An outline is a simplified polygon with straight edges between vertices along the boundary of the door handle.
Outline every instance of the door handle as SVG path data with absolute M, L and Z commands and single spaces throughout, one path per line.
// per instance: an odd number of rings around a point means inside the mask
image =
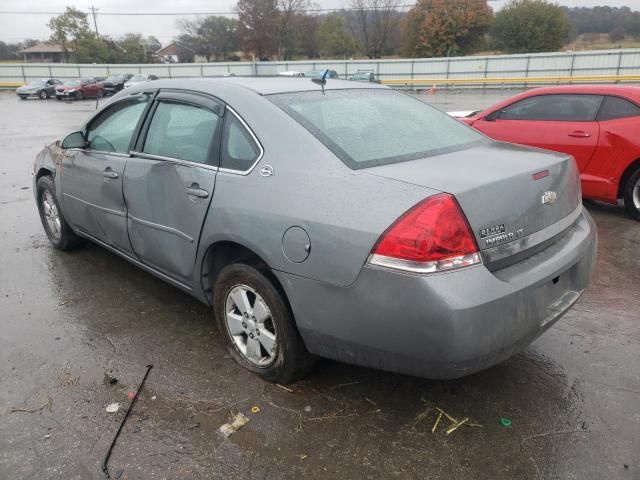
M 103 172 L 103 176 L 110 179 L 116 179 L 119 177 L 118 173 L 112 170 L 111 167 L 107 167 Z
M 200 198 L 206 198 L 209 196 L 209 192 L 203 189 L 202 190 L 196 182 L 189 187 L 186 188 L 187 193 L 188 195 Z
M 569 132 L 568 136 L 578 138 L 587 138 L 591 136 L 592 135 L 588 132 L 582 131 L 575 131 L 570 133 Z

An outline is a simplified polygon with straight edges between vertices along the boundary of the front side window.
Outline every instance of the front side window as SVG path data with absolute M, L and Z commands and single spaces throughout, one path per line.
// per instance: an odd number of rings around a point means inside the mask
M 223 132 L 222 146 L 221 167 L 233 170 L 241 171 L 245 171 L 251 168 L 260 155 L 260 149 L 250 134 L 239 119 L 232 113 L 228 111 Z
M 640 107 L 627 100 L 617 97 L 610 97 L 606 97 L 598 114 L 597 121 L 603 121 L 615 119 L 624 118 L 635 116 L 640 116 Z
M 195 105 L 162 100 L 158 104 L 149 127 L 143 150 L 144 153 L 204 164 L 210 157 L 209 152 L 215 132 L 220 121 L 219 116 L 209 110 Z
M 390 89 L 356 89 L 320 91 L 271 95 L 267 97 L 306 128 L 349 167 L 354 169 L 412 160 L 469 147 L 473 143 L 486 141 L 483 136 L 446 114 L 413 97 Z
M 145 95 L 119 102 L 108 109 L 90 123 L 87 137 L 89 149 L 107 152 L 128 153 L 130 141 L 142 114 L 146 107 L 150 97 Z
M 500 120 L 534 120 L 557 121 L 594 121 L 603 97 L 599 95 L 565 94 L 554 94 L 550 95 L 541 95 L 529 97 L 502 109 L 498 117 Z

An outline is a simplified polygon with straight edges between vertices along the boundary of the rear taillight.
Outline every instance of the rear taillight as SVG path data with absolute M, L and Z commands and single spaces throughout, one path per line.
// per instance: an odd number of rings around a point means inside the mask
M 477 245 L 466 219 L 456 200 L 451 194 L 442 193 L 431 197 L 418 204 L 404 214 L 384 232 L 373 249 L 369 258 L 369 264 L 418 273 L 429 273 L 443 271 L 481 263 Z

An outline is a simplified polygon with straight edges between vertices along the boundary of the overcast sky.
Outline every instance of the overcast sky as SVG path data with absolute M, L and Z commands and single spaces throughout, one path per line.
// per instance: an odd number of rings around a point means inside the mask
M 136 16 L 132 17 L 99 15 L 103 12 L 232 12 L 237 0 L 185 0 L 181 1 L 171 0 L 92 0 L 98 10 L 98 27 L 100 34 L 117 37 L 129 32 L 140 33 L 146 36 L 151 35 L 155 36 L 165 45 L 180 32 L 176 21 L 181 17 L 167 16 Z M 40 15 L 33 13 L 20 15 L 4 13 L 0 13 L 0 40 L 7 42 L 16 42 L 25 38 L 48 39 L 50 32 L 46 25 L 51 15 Z M 66 5 L 72 4 L 71 0 L 35 0 L 28 2 L 21 0 L 0 0 L 0 11 L 63 12 Z M 599 5 L 628 6 L 635 10 L 640 10 L 640 0 L 555 0 L 559 4 L 569 6 L 585 6 L 590 7 Z M 317 0 L 313 3 L 322 8 L 339 8 L 350 5 L 348 0 Z M 87 6 L 91 4 L 91 0 L 75 1 L 75 6 L 88 12 Z M 497 11 L 507 0 L 490 0 L 489 4 Z M 414 3 L 411 0 L 402 3 Z

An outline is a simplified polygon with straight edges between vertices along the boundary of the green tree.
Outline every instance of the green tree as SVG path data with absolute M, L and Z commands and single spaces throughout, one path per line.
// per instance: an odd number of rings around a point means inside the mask
M 419 0 L 416 6 L 406 16 L 403 26 L 405 30 L 404 50 L 409 56 L 430 57 L 437 57 L 468 54 L 481 48 L 483 44 L 485 34 L 488 30 L 493 20 L 493 12 L 488 6 L 486 0 Z
M 73 51 L 78 47 L 78 42 L 92 35 L 90 31 L 87 19 L 87 14 L 73 7 L 66 7 L 65 13 L 51 18 L 47 25 L 52 30 L 51 41 L 61 45 L 66 53 Z
M 333 13 L 325 16 L 321 22 L 318 31 L 319 52 L 322 56 L 329 57 L 346 58 L 354 54 L 356 50 L 356 43 L 351 33 L 347 28 L 344 18 L 338 13 Z
M 570 26 L 563 8 L 543 0 L 513 0 L 496 14 L 495 21 L 491 31 L 491 36 L 496 47 L 508 53 L 523 53 L 556 51 L 560 49 L 566 40 L 570 30 Z
M 181 43 L 183 43 L 199 55 L 205 56 L 210 61 L 218 61 L 225 60 L 239 48 L 237 30 L 238 24 L 237 20 L 219 16 L 210 16 L 194 21 L 183 21 L 179 24 L 185 32 L 185 36 L 181 39 Z

